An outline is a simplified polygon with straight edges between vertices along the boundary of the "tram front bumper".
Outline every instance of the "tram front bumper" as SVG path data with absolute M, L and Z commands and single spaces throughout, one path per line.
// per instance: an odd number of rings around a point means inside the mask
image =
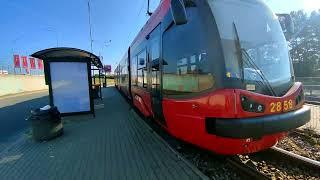
M 281 114 L 250 118 L 232 119 L 206 118 L 206 129 L 208 133 L 222 137 L 239 139 L 252 138 L 259 138 L 263 136 L 277 133 L 282 132 L 286 132 L 290 130 L 295 129 L 305 124 L 310 121 L 310 107 L 304 105 L 302 108 L 294 111 Z

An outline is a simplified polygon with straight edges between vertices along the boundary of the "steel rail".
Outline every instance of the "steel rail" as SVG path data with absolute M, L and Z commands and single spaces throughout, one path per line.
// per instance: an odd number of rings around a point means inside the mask
M 280 157 L 283 157 L 288 158 L 295 162 L 295 163 L 299 163 L 305 165 L 309 167 L 315 168 L 320 170 L 320 162 L 306 157 L 301 156 L 291 152 L 285 150 L 277 147 L 273 147 L 269 150 L 275 153 L 279 154 Z
M 255 168 L 248 165 L 249 164 L 244 163 L 240 160 L 239 160 L 237 156 L 232 157 L 228 158 L 227 157 L 227 162 L 236 170 L 240 173 L 247 177 L 247 178 L 254 179 L 264 180 L 268 180 L 272 179 L 272 178 L 264 174 Z

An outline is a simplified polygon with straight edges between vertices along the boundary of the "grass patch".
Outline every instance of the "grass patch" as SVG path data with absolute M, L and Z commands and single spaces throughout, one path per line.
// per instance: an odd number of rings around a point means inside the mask
M 107 85 L 114 85 L 115 83 L 114 79 L 111 79 L 107 78 Z M 99 84 L 99 78 L 95 78 L 95 82 L 97 82 L 95 84 Z M 105 82 L 104 78 L 101 78 L 101 83 L 103 84 Z M 94 82 L 93 77 L 92 80 L 92 84 L 94 84 Z

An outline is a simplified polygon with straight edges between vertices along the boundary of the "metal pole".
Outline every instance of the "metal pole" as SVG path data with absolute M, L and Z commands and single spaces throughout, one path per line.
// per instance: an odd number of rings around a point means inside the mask
M 93 53 L 93 45 L 92 32 L 91 17 L 91 13 L 90 0 L 88 0 L 87 4 L 88 8 L 88 15 L 89 25 L 89 29 L 90 43 L 91 53 Z M 92 64 L 91 62 L 90 64 L 91 66 L 90 66 L 92 70 L 91 74 L 92 72 L 92 75 L 94 84 L 95 84 L 94 69 L 93 71 Z
M 150 11 L 150 0 L 148 0 L 147 14 L 147 15 L 151 16 L 152 14 Z
M 96 82 L 95 73 L 94 75 L 95 71 L 93 68 L 93 79 L 94 77 L 93 81 L 94 79 L 94 84 L 96 84 Z
M 91 13 L 90 0 L 88 0 L 88 4 L 87 2 L 88 6 L 88 13 L 89 23 L 90 37 L 90 41 L 91 53 L 93 53 L 93 45 L 92 32 L 91 17 Z
M 105 78 L 104 77 L 105 80 L 105 84 L 107 88 L 107 80 L 106 71 L 104 76 Z
M 102 92 L 101 88 L 102 90 L 101 85 L 101 72 L 99 68 L 99 81 L 100 87 L 99 85 L 100 95 L 101 100 L 102 98 Z

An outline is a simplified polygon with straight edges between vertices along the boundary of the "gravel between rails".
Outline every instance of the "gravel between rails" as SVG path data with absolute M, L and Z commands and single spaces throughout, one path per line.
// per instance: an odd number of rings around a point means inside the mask
M 316 179 L 320 179 L 320 172 L 319 170 L 304 166 L 296 161 L 298 161 L 299 160 L 294 161 L 278 155 L 277 156 L 267 150 L 268 151 L 265 151 L 245 156 L 241 156 L 239 157 L 243 159 L 243 161 L 249 161 L 261 172 L 262 172 L 268 176 L 273 179 L 306 179 L 310 180 Z
M 277 146 L 278 147 L 283 149 L 294 153 L 314 160 L 320 161 L 320 136 L 309 130 L 296 130 L 289 133 L 288 137 L 285 138 L 278 143 Z

